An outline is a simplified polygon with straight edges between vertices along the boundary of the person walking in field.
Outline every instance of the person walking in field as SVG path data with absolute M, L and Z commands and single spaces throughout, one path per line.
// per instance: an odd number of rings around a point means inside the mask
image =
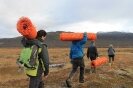
M 47 77 L 49 73 L 49 57 L 47 49 L 47 45 L 45 44 L 44 43 L 46 36 L 47 33 L 43 30 L 39 30 L 37 33 L 37 38 L 33 40 L 31 40 L 24 38 L 22 39 L 22 43 L 24 47 L 24 51 L 26 52 L 22 52 L 21 56 L 20 54 L 20 63 L 22 63 L 22 61 L 25 62 L 23 61 L 25 60 L 21 60 L 21 58 L 26 58 L 28 56 L 30 57 L 29 62 L 24 63 L 24 66 L 26 75 L 30 78 L 29 84 L 29 88 L 44 88 L 44 83 L 42 79 L 42 75 L 44 74 L 44 77 Z M 28 63 L 30 64 L 27 64 Z
M 109 63 L 110 69 L 112 65 L 113 64 L 115 55 L 115 51 L 112 44 L 110 44 L 108 50 Z
M 69 75 L 66 81 L 66 83 L 68 87 L 72 87 L 71 81 L 74 74 L 77 70 L 78 67 L 80 67 L 80 71 L 79 80 L 80 83 L 84 83 L 84 70 L 85 66 L 83 57 L 84 57 L 83 45 L 87 42 L 87 33 L 84 33 L 83 39 L 82 40 L 72 41 L 72 44 L 70 50 L 70 57 L 72 66 L 72 70 Z
M 98 56 L 97 47 L 95 46 L 95 42 L 93 41 L 91 41 L 90 45 L 87 50 L 87 58 L 91 60 L 91 61 L 96 60 L 96 59 Z M 90 73 L 95 73 L 96 71 L 96 67 L 94 67 L 91 65 Z

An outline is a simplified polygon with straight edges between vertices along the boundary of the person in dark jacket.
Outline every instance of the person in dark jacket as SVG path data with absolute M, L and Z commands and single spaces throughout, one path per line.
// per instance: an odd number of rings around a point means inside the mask
M 84 33 L 83 39 L 81 40 L 76 41 L 72 41 L 72 44 L 70 50 L 70 57 L 72 65 L 72 70 L 69 75 L 66 81 L 66 83 L 68 87 L 72 87 L 71 83 L 71 79 L 76 71 L 77 71 L 77 68 L 80 67 L 80 71 L 79 80 L 80 83 L 84 83 L 84 66 L 85 68 L 84 62 L 84 58 L 83 60 L 84 55 L 83 46 L 87 41 L 87 33 Z
M 29 84 L 29 88 L 44 88 L 44 84 L 42 78 L 43 72 L 44 74 L 44 76 L 47 77 L 49 72 L 49 57 L 47 47 L 46 43 L 45 45 L 44 43 L 46 36 L 47 33 L 43 30 L 41 30 L 37 32 L 37 38 L 33 40 L 29 40 L 25 38 L 21 39 L 23 40 L 21 41 L 24 47 L 30 46 L 34 45 L 33 50 L 32 54 L 33 52 L 33 55 L 34 55 L 38 54 L 38 59 L 39 63 L 37 71 L 37 75 L 36 76 L 32 76 L 27 74 L 29 76 L 30 80 Z M 35 52 L 33 51 L 39 50 L 40 47 L 41 49 L 42 50 L 38 53 L 39 52 Z M 35 57 L 33 56 L 33 57 L 32 59 Z M 34 60 L 32 60 L 30 60 L 32 61 Z
M 90 45 L 87 50 L 87 55 L 88 59 L 92 60 L 91 61 L 95 60 L 98 56 L 97 47 L 95 46 L 95 42 L 93 41 L 91 41 Z M 90 72 L 95 73 L 96 72 L 96 68 L 92 66 L 91 65 L 91 69 Z
M 110 69 L 112 65 L 113 64 L 115 55 L 115 51 L 112 44 L 110 44 L 108 50 L 109 63 Z

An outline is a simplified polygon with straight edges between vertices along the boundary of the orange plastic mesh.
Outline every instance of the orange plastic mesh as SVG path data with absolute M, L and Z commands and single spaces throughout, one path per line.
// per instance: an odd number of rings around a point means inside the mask
M 30 19 L 27 17 L 22 17 L 18 20 L 17 25 L 17 29 L 20 34 L 29 39 L 35 39 L 37 35 L 37 32 L 35 27 L 32 23 Z
M 108 60 L 106 57 L 105 57 L 101 57 L 97 59 L 92 61 L 91 63 L 91 67 L 92 66 L 96 67 L 104 64 L 109 61 Z
M 74 33 L 64 32 L 60 34 L 60 40 L 65 41 L 69 41 L 78 40 L 82 40 L 83 38 L 83 33 Z M 94 33 L 87 33 L 88 40 L 96 40 L 97 38 L 96 34 Z

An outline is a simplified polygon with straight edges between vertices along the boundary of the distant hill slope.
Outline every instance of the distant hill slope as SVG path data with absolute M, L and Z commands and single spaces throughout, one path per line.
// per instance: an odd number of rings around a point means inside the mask
M 133 47 L 133 33 L 118 32 L 108 32 L 106 33 L 97 33 L 98 39 L 97 38 L 97 43 L 98 47 L 108 47 L 109 44 L 112 44 L 116 47 Z
M 117 32 L 98 32 L 97 34 L 97 38 L 96 43 L 97 47 L 108 47 L 109 44 L 113 44 L 115 48 L 116 47 L 133 47 L 133 33 Z M 60 41 L 59 39 L 59 35 L 61 32 L 62 31 L 58 31 L 56 32 L 48 32 L 48 34 L 46 40 L 47 45 L 48 43 L 49 48 L 58 47 L 70 47 L 70 43 L 72 42 L 68 42 Z M 0 39 L 0 45 L 1 49 L 3 47 L 22 47 L 21 42 L 21 38 L 23 37 L 17 37 L 13 38 L 6 38 Z M 88 44 L 91 42 L 89 42 L 85 45 L 88 46 Z

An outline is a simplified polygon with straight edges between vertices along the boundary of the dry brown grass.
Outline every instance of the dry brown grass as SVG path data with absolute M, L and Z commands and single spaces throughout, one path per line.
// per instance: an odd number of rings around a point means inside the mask
M 109 70 L 108 64 L 106 64 L 97 68 L 97 73 L 95 74 L 90 74 L 88 71 L 90 67 L 89 65 L 90 61 L 91 60 L 88 60 L 86 56 L 84 57 L 85 61 L 86 68 L 85 71 L 86 71 L 85 76 L 85 83 L 82 84 L 78 83 L 78 76 L 79 70 L 78 70 L 73 79 L 73 88 L 132 88 L 133 86 L 132 82 L 133 80 L 133 58 L 132 60 L 133 54 L 133 48 L 118 48 L 117 47 L 116 52 L 115 62 L 113 66 L 113 70 Z M 16 60 L 18 57 L 21 49 L 15 48 L 16 49 L 12 49 L 2 48 L 4 49 L 0 49 L 0 88 L 27 88 L 28 84 L 27 76 L 23 73 L 19 73 L 17 72 L 18 68 L 16 64 Z M 71 70 L 71 66 L 69 56 L 69 49 L 67 48 L 51 48 L 53 49 L 49 49 L 50 62 L 53 63 L 66 63 L 66 65 L 62 68 L 52 68 L 51 67 L 49 76 L 46 80 L 44 77 L 43 81 L 44 80 L 46 85 L 44 86 L 47 88 L 61 88 L 65 87 L 65 80 Z M 98 48 L 98 51 L 101 56 L 106 56 L 107 58 L 107 48 Z M 126 74 L 116 74 L 119 73 L 119 71 L 122 72 L 126 72 Z

